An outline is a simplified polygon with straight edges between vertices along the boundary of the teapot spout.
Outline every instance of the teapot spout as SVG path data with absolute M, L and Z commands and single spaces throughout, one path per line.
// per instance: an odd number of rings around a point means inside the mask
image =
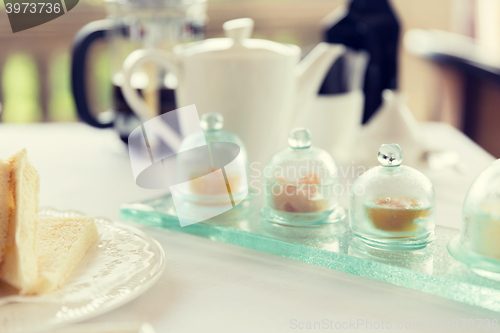
M 295 68 L 295 72 L 297 83 L 295 106 L 295 119 L 303 113 L 308 111 L 312 106 L 318 92 L 321 84 L 333 62 L 345 52 L 345 48 L 343 45 L 323 43 L 319 43 Z

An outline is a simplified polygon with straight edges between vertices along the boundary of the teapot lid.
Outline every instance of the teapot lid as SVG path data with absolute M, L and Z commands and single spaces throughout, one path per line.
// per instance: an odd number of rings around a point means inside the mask
M 221 55 L 221 53 L 229 55 L 262 55 L 290 57 L 300 57 L 300 48 L 295 45 L 288 45 L 261 39 L 251 39 L 250 37 L 253 31 L 254 21 L 249 18 L 241 18 L 239 19 L 231 20 L 224 23 L 223 26 L 227 38 L 213 38 L 191 43 L 184 45 L 179 45 L 174 48 L 174 52 L 187 56 L 213 55 L 214 54 Z
M 110 4 L 116 4 L 121 6 L 125 6 L 135 8 L 178 8 L 182 7 L 195 5 L 200 4 L 205 4 L 207 0 L 104 0 L 105 3 Z

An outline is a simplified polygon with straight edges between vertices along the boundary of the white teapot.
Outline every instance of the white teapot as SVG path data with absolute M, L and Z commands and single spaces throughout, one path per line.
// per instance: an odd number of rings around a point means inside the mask
M 247 147 L 250 163 L 257 162 L 262 164 L 252 167 L 262 169 L 269 158 L 285 141 L 291 125 L 299 112 L 307 112 L 313 104 L 321 83 L 334 60 L 344 52 L 344 46 L 320 43 L 300 62 L 301 51 L 298 46 L 282 44 L 266 40 L 250 39 L 254 24 L 252 19 L 244 18 L 225 22 L 223 26 L 228 38 L 215 38 L 173 47 L 173 53 L 157 49 L 147 49 L 137 50 L 130 54 L 124 63 L 123 73 L 124 77 L 123 92 L 128 103 L 142 120 L 147 120 L 155 113 L 130 84 L 133 72 L 147 62 L 154 62 L 170 71 L 177 77 L 178 83 L 176 90 L 177 107 L 195 104 L 199 113 L 217 112 L 223 115 L 225 122 L 225 128 L 241 137 Z

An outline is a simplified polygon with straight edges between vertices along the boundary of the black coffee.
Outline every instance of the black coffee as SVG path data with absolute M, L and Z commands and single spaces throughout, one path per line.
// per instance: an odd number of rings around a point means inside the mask
M 122 89 L 119 85 L 113 84 L 113 107 L 116 113 L 115 127 L 119 134 L 122 141 L 126 143 L 128 142 L 128 136 L 133 129 L 140 125 L 140 122 L 138 118 L 133 112 L 131 108 L 127 103 L 123 95 Z M 161 87 L 157 95 L 159 99 L 159 115 L 176 109 L 175 90 L 164 87 Z M 143 93 L 142 89 L 136 89 L 142 98 L 143 97 Z

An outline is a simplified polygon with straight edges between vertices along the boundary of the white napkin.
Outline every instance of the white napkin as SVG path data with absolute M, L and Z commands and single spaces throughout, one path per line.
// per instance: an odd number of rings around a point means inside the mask
M 422 131 L 418 122 L 411 112 L 406 104 L 407 98 L 407 94 L 396 91 L 386 90 L 383 93 L 383 103 L 369 122 L 363 129 L 356 147 L 357 157 L 370 165 L 379 165 L 376 158 L 378 150 L 383 143 L 396 143 L 400 145 L 403 150 L 404 156 L 404 164 L 409 165 L 415 165 L 421 159 L 423 154 L 426 150 L 426 144 L 423 131 Z

